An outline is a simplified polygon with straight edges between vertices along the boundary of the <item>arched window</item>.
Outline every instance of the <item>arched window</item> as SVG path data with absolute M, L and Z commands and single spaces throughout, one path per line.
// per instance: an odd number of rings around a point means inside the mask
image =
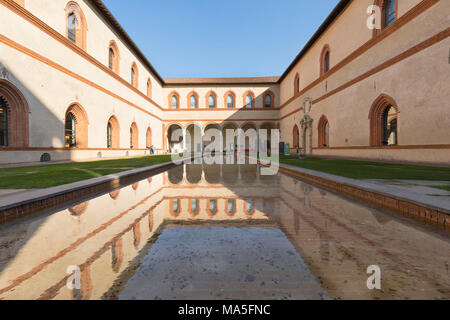
M 133 233 L 133 244 L 136 250 L 137 248 L 138 250 L 141 239 L 140 224 L 139 222 L 135 225 L 134 225 L 132 229 Z
M 107 148 L 112 148 L 112 124 L 110 123 L 108 123 L 107 128 Z
M 153 143 L 152 145 L 152 132 L 150 127 L 148 127 L 146 134 L 146 147 L 148 148 L 152 147 Z
M 246 97 L 246 108 L 252 108 L 252 97 L 249 93 Z
M 318 144 L 319 148 L 329 147 L 329 123 L 327 117 L 323 115 L 320 119 L 318 125 Z
M 170 212 L 173 217 L 178 217 L 181 212 L 181 210 L 180 199 L 172 199 L 170 202 Z
M 216 107 L 215 98 L 213 95 L 210 95 L 209 98 L 209 108 L 214 108 Z
M 385 0 L 383 4 L 383 28 L 385 28 L 392 24 L 395 21 L 396 17 L 396 9 L 397 1 L 395 0 Z
M 66 115 L 65 124 L 65 133 L 66 147 L 69 148 L 76 147 L 76 121 L 75 116 L 70 112 Z
M 328 45 L 325 45 L 322 51 L 320 62 L 320 68 L 321 66 L 320 75 L 326 74 L 325 73 L 329 72 L 330 68 L 330 49 Z
M 134 62 L 131 68 L 131 84 L 133 87 L 138 88 L 138 69 L 136 64 Z
M 254 102 L 254 96 L 253 92 L 249 91 L 245 92 L 247 93 L 244 93 L 244 104 L 245 108 L 250 109 L 255 107 Z
M 231 109 L 236 108 L 236 97 L 234 92 L 232 91 L 227 91 L 224 95 L 224 106 L 227 108 Z
M 8 146 L 8 113 L 6 101 L 1 96 L 0 99 L 0 147 L 4 147 Z
M 74 12 L 73 14 L 73 12 L 68 15 L 68 39 L 75 44 L 76 44 L 76 33 L 77 19 Z
M 218 210 L 217 205 L 217 200 L 213 199 L 209 199 L 211 200 L 208 200 L 207 214 L 211 217 L 212 217 L 216 214 Z
M 270 108 L 272 104 L 272 100 L 270 95 L 268 93 L 265 97 L 265 106 L 266 108 Z
M 297 73 L 294 80 L 294 94 L 296 94 L 300 92 L 300 77 L 298 73 Z
M 138 130 L 137 126 L 135 122 L 134 121 L 130 127 L 130 149 L 137 149 L 138 147 Z
M 245 202 L 244 207 L 246 215 L 249 216 L 253 215 L 255 212 L 255 204 L 253 199 L 246 199 Z
M 112 251 L 112 268 L 115 273 L 119 272 L 121 264 L 123 260 L 123 245 L 122 238 L 118 240 L 114 241 L 111 247 Z
M 112 40 L 109 45 L 108 56 L 108 67 L 113 71 L 118 74 L 119 72 L 119 66 L 120 56 L 118 48 L 116 43 Z
M 232 216 L 235 214 L 236 210 L 236 200 L 234 199 L 227 199 L 226 206 L 226 211 L 227 215 Z
M 120 130 L 119 123 L 116 117 L 112 116 L 108 121 L 107 128 L 107 148 L 120 148 Z
M 234 108 L 234 100 L 232 95 L 230 93 L 227 97 L 227 108 Z
M 114 63 L 115 57 L 114 52 L 112 48 L 109 48 L 109 60 L 108 65 L 111 70 L 113 70 Z
M 147 82 L 147 96 L 148 98 L 152 98 L 152 83 L 150 77 Z
M 297 125 L 295 125 L 293 131 L 293 148 L 295 149 L 299 148 L 300 137 L 300 133 Z
M 177 93 L 174 92 L 169 95 L 169 105 L 170 105 L 172 109 L 177 109 L 179 106 L 179 97 Z
M 192 92 L 188 94 L 188 107 L 192 109 L 194 109 L 198 108 L 198 96 L 196 92 L 192 91 Z
M 326 52 L 324 60 L 324 72 L 327 73 L 330 69 L 330 53 L 328 52 Z
M 86 39 L 87 25 L 85 17 L 81 9 L 78 4 L 71 0 L 67 5 L 65 10 L 66 12 L 66 36 L 71 42 L 85 50 L 86 50 Z
M 213 109 L 217 107 L 216 104 L 216 94 L 212 91 L 211 91 L 207 93 L 206 98 L 206 105 L 211 109 Z
M 178 100 L 177 96 L 173 95 L 175 96 L 172 96 L 172 106 L 173 108 L 177 108 L 178 106 Z
M 17 88 L 8 81 L 0 79 L 0 147 L 28 147 L 29 143 L 29 120 L 28 118 L 30 113 L 27 101 L 18 88 Z
M 199 200 L 197 199 L 190 199 L 189 211 L 190 211 L 191 216 L 196 216 L 199 212 L 200 207 L 199 206 Z
M 370 146 L 392 146 L 398 144 L 398 115 L 399 113 L 397 105 L 392 98 L 384 94 L 376 99 L 369 113 L 370 125 Z
M 264 95 L 264 107 L 267 108 L 273 108 L 274 106 L 274 99 L 275 97 L 272 91 L 268 90 Z
M 384 111 L 382 116 L 383 126 L 383 144 L 384 146 L 388 146 L 397 145 L 397 112 L 395 108 L 391 105 L 388 105 Z
M 71 148 L 75 147 L 80 148 L 88 148 L 88 121 L 86 113 L 84 109 L 78 104 L 73 104 L 67 109 L 65 116 L 65 148 Z

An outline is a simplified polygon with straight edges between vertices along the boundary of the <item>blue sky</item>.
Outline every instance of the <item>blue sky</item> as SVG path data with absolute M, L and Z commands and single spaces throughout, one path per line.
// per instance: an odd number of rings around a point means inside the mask
M 121 24 L 163 78 L 184 77 L 229 77 L 281 75 L 328 15 L 338 2 L 337 0 L 167 0 L 104 0 L 105 4 Z

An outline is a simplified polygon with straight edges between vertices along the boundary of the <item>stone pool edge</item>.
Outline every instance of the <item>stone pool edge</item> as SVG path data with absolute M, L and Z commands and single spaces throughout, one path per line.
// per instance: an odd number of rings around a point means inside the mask
M 423 222 L 439 225 L 450 229 L 450 212 L 449 210 L 414 200 L 406 197 L 402 197 L 397 195 L 389 194 L 377 189 L 376 186 L 370 187 L 361 186 L 357 180 L 341 177 L 289 165 L 278 163 L 279 167 L 279 171 L 292 176 L 300 178 L 305 181 L 325 188 L 363 201 L 382 208 L 394 211 Z M 258 165 L 269 167 L 270 165 L 263 163 L 258 159 Z
M 135 169 L 91 179 L 79 181 L 74 183 L 43 189 L 30 190 L 6 196 L 0 199 L 0 225 L 26 216 L 40 211 L 57 207 L 69 203 L 75 202 L 93 194 L 115 189 L 128 182 L 132 182 L 138 179 L 147 177 L 149 175 L 163 169 L 167 170 L 173 167 L 179 166 L 193 159 L 185 159 L 178 162 L 166 162 L 146 167 Z

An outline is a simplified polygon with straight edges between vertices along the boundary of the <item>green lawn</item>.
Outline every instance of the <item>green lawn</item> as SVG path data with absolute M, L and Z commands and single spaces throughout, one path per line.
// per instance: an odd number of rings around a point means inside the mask
M 346 160 L 330 159 L 308 158 L 304 160 L 299 160 L 297 156 L 280 156 L 280 162 L 282 163 L 319 171 L 340 176 L 357 179 L 392 179 L 415 180 L 446 181 L 450 181 L 450 168 L 446 167 L 419 166 L 377 162 Z
M 446 191 L 450 191 L 450 186 L 446 185 L 442 186 L 436 186 L 430 185 L 429 187 L 437 189 L 445 190 Z
M 22 189 L 45 188 L 66 184 L 128 170 L 149 166 L 160 163 L 171 161 L 171 155 L 159 155 L 155 156 L 151 156 L 128 159 L 109 160 L 85 162 L 75 162 L 60 164 L 14 168 L 0 169 L 0 189 Z

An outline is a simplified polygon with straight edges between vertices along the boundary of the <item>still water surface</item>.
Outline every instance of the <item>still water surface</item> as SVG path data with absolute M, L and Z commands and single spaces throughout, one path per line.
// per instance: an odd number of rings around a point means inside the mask
M 0 299 L 260 299 L 450 299 L 450 281 L 449 272 L 450 250 L 449 235 L 443 231 L 424 227 L 323 190 L 286 175 L 260 176 L 256 165 L 193 165 L 180 167 L 67 208 L 60 208 L 52 212 L 38 215 L 0 228 Z M 367 268 L 374 264 L 381 268 L 381 290 L 367 290 Z M 69 266 L 80 267 L 81 288 L 67 288 Z

